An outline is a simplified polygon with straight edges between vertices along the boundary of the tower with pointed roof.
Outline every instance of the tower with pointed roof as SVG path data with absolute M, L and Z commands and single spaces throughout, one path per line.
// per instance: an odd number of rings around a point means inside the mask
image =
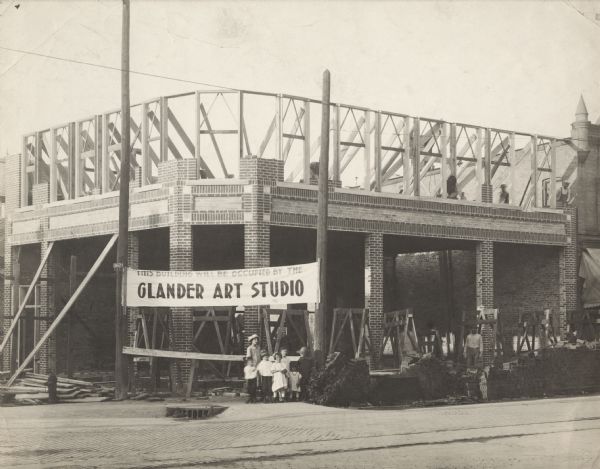
M 577 153 L 577 177 L 576 184 L 573 188 L 574 202 L 577 207 L 578 215 L 578 236 L 580 240 L 580 247 L 592 246 L 600 248 L 600 124 L 600 118 L 595 125 L 590 122 L 589 115 L 583 96 L 580 97 L 575 113 L 575 120 L 572 124 L 571 137 L 571 142 Z

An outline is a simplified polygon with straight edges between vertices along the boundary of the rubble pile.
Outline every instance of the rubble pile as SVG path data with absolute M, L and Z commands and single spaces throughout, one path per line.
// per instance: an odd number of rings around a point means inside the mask
M 35 404 L 45 403 L 49 400 L 48 385 L 48 375 L 39 374 L 28 372 L 10 386 L 0 385 L 0 403 Z M 104 386 L 90 382 L 59 377 L 57 380 L 57 395 L 59 401 L 68 401 L 74 399 L 80 399 L 88 397 L 103 397 L 110 400 L 114 395 L 114 388 Z
M 338 351 L 329 356 L 324 368 L 315 372 L 311 378 L 309 385 L 309 394 L 311 401 L 319 405 L 338 406 L 346 407 L 352 404 L 364 403 L 368 400 L 370 379 L 368 363 L 363 359 L 351 359 Z

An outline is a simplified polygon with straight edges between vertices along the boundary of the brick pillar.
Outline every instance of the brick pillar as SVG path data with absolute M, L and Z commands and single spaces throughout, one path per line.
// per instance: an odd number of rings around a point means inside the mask
M 193 203 L 190 187 L 181 185 L 179 179 L 176 185 L 170 188 L 169 205 L 169 211 L 171 215 L 169 235 L 170 263 L 170 270 L 179 270 L 188 271 L 193 269 L 193 256 L 192 235 L 191 214 Z M 171 350 L 180 351 L 191 351 L 193 332 L 192 308 L 171 308 L 169 326 L 169 345 Z M 172 392 L 183 393 L 190 367 L 189 361 L 171 360 Z M 180 173 L 188 167 L 184 164 L 182 169 L 175 165 L 176 170 Z M 176 161 L 172 163 L 180 163 Z
M 14 296 L 14 285 L 13 268 L 16 261 L 16 248 L 7 243 L 5 246 L 5 254 L 4 261 L 5 269 L 4 292 L 4 306 L 2 318 L 2 326 L 3 334 L 7 332 L 12 321 L 12 316 L 15 311 L 13 310 Z M 11 364 L 13 345 L 11 338 L 6 345 L 2 353 L 2 371 L 11 371 Z M 4 335 L 1 335 L 0 340 L 4 340 Z M 13 338 L 15 333 L 11 334 Z M 11 225 L 7 224 L 7 227 Z
M 58 258 L 56 250 L 58 246 L 54 246 L 46 263 L 41 273 L 40 280 L 39 337 L 43 336 L 50 326 L 56 315 L 56 294 L 55 296 L 57 266 Z M 48 339 L 41 348 L 36 357 L 38 372 L 46 374 L 50 371 L 57 371 L 56 350 L 56 330 Z M 49 244 L 47 241 L 42 241 L 40 247 L 40 260 L 44 257 Z
M 240 160 L 240 178 L 248 180 L 248 184 L 245 188 L 242 198 L 245 225 L 244 230 L 244 268 L 270 267 L 270 223 L 271 201 L 271 188 L 278 181 L 283 181 L 283 161 L 264 159 L 253 157 L 245 157 Z M 246 339 L 252 334 L 258 333 L 259 327 L 258 317 L 259 307 L 253 306 L 245 308 L 244 317 L 244 334 Z
M 4 261 L 5 276 L 4 285 L 3 303 L 4 309 L 0 311 L 1 325 L 3 331 L 6 332 L 11 324 L 13 297 L 13 267 L 15 260 L 16 251 L 11 244 L 12 224 L 12 214 L 16 208 L 20 207 L 21 173 L 21 158 L 20 154 L 6 156 L 5 161 L 5 181 L 7 181 L 5 199 L 5 213 L 6 217 L 5 228 Z M 11 349 L 11 344 L 9 340 L 2 354 L 0 366 L 3 371 L 10 371 Z M 0 338 L 3 341 L 3 334 Z
M 135 269 L 139 268 L 139 234 L 136 232 L 130 232 L 128 235 L 128 251 L 127 262 L 129 267 Z M 127 339 L 122 343 L 126 346 L 135 346 L 134 339 L 136 327 L 136 322 L 137 318 L 140 313 L 140 308 L 128 308 L 126 321 L 127 325 Z M 130 356 L 126 356 L 129 369 L 129 389 L 133 392 L 137 387 L 137 365 Z
M 559 300 L 560 304 L 559 319 L 559 325 L 560 334 L 563 338 L 567 330 L 567 317 L 568 313 L 576 310 L 578 306 L 577 290 L 578 284 L 578 268 L 577 231 L 577 208 L 568 205 L 565 211 L 567 217 L 566 230 L 568 245 L 560 249 L 558 262 L 559 276 Z
M 492 241 L 480 241 L 476 247 L 476 291 L 477 307 L 484 307 L 484 313 L 486 308 L 494 308 L 495 299 L 494 296 L 494 247 Z M 495 338 L 491 327 L 482 327 L 482 335 L 484 344 L 483 361 L 483 366 L 492 365 L 495 345 Z M 484 314 L 485 319 L 492 319 L 494 314 Z
M 369 327 L 371 352 L 370 359 L 370 365 L 372 369 L 377 369 L 380 365 L 381 358 L 379 355 L 383 335 L 384 281 L 383 236 L 381 233 L 372 233 L 365 236 L 365 306 L 369 311 Z
M 481 188 L 481 201 L 485 203 L 492 203 L 493 201 L 493 188 L 491 184 L 482 183 Z

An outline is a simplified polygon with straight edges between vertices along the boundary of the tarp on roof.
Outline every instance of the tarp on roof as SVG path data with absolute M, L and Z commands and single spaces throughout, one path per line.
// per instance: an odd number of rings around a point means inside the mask
M 587 248 L 582 251 L 582 256 L 580 265 L 579 276 L 584 279 L 582 298 L 584 307 L 595 307 L 600 306 L 600 249 Z

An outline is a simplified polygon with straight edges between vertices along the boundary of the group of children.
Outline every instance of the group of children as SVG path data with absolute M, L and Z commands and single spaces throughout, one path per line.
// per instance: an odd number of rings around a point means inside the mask
M 257 402 L 257 393 L 261 397 L 263 402 L 284 402 L 290 400 L 299 400 L 301 389 L 301 375 L 298 369 L 298 364 L 289 360 L 286 349 L 282 349 L 281 353 L 277 352 L 271 356 L 257 348 L 258 336 L 254 335 L 249 338 L 251 344 L 248 349 L 244 371 L 247 391 L 249 395 L 247 402 L 252 403 Z

